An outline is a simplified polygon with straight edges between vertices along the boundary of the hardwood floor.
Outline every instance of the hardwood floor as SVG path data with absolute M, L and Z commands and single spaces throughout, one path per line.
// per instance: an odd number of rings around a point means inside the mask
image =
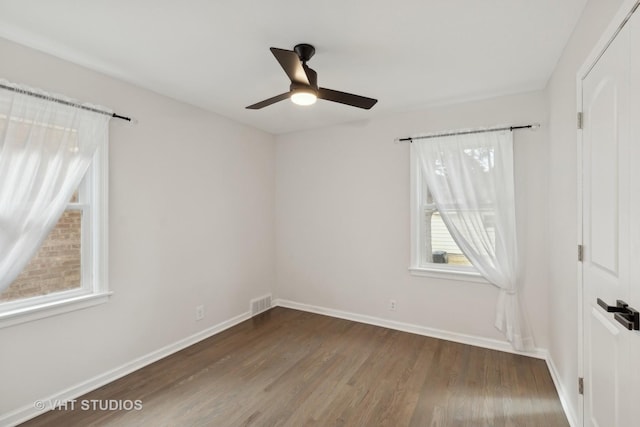
M 24 424 L 28 426 L 387 426 L 512 426 L 551 427 L 568 425 L 550 376 L 544 361 L 284 308 L 276 308 L 144 368 L 77 399 L 74 409 L 50 411 Z M 82 410 L 95 404 L 90 400 L 141 401 L 141 410 Z

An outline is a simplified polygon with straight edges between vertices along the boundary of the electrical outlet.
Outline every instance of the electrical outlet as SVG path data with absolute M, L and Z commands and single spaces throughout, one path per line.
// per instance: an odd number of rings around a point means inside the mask
M 394 299 L 390 300 L 389 301 L 389 310 L 391 311 L 395 311 L 396 309 L 396 300 L 392 300 Z
M 203 319 L 205 315 L 204 307 L 203 305 L 199 305 L 198 307 L 197 305 L 195 311 L 196 309 L 195 317 L 196 321 L 198 321 Z

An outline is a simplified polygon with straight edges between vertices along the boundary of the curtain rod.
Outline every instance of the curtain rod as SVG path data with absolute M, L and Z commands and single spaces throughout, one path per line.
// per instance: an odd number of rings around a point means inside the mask
M 427 139 L 437 137 L 451 136 L 472 134 L 479 133 L 494 132 L 506 130 L 512 131 L 515 130 L 528 128 L 535 129 L 539 128 L 540 124 L 536 123 L 534 124 L 526 125 L 495 128 L 466 131 L 454 132 L 421 136 L 400 138 L 395 139 L 398 142 L 413 142 L 413 140 L 423 139 Z
M 129 117 L 126 117 L 115 113 L 111 113 L 84 105 L 49 96 L 9 86 L 0 83 L 0 88 L 19 93 L 35 97 L 40 99 L 52 101 L 58 103 L 65 105 L 90 111 L 101 114 L 108 115 L 114 118 L 125 120 L 130 122 L 133 120 Z

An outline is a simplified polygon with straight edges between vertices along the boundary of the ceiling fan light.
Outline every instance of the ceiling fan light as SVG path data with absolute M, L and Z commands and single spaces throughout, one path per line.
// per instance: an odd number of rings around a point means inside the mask
M 296 89 L 291 96 L 292 102 L 298 105 L 305 106 L 311 105 L 315 103 L 317 99 L 317 95 L 313 90 L 307 89 Z

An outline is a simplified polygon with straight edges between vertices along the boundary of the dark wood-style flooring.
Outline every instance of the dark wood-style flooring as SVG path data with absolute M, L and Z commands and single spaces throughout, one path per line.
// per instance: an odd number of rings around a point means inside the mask
M 48 412 L 24 424 L 28 426 L 350 426 L 514 426 L 551 427 L 568 425 L 545 362 L 540 360 L 421 336 L 374 326 L 283 308 L 275 308 L 122 378 L 78 399 L 75 410 L 56 410 Z M 81 400 L 141 400 L 141 410 L 81 410 Z

